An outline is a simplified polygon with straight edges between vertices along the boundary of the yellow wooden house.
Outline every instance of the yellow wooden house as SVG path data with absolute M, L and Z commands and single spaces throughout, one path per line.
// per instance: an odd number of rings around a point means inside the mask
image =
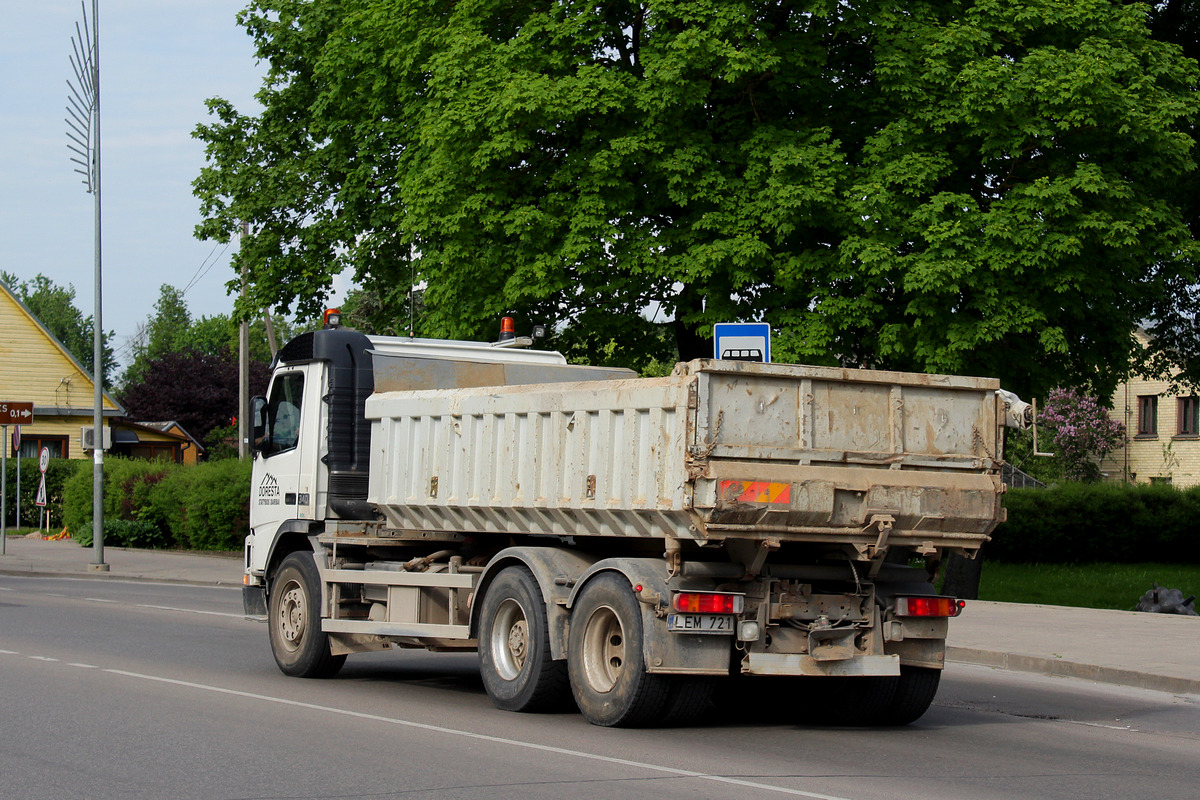
M 47 447 L 52 458 L 90 458 L 91 451 L 84 451 L 81 441 L 81 428 L 92 426 L 94 389 L 92 376 L 7 287 L 0 283 L 0 324 L 5 333 L 0 339 L 0 401 L 33 403 L 33 421 L 21 427 L 20 453 L 24 457 L 37 457 L 43 447 Z M 124 415 L 124 411 L 105 391 L 102 413 L 107 423 Z M 4 446 L 9 447 L 15 430 L 10 425 Z

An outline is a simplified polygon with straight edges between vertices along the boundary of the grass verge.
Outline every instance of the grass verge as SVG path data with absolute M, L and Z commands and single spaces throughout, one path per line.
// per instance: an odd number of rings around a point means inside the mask
M 1160 587 L 1181 589 L 1185 596 L 1200 595 L 1200 565 L 1185 565 L 1156 563 L 1114 564 L 1105 563 L 1074 565 L 1052 564 L 1014 564 L 988 561 L 983 564 L 979 596 L 981 600 L 1043 604 L 1106 609 L 1133 610 L 1141 597 L 1156 581 Z

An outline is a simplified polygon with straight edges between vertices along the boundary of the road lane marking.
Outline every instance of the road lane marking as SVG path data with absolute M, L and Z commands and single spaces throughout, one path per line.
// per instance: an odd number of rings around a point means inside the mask
M 88 669 L 98 669 L 99 667 L 95 665 L 80 663 L 68 663 L 67 665 L 69 666 Z
M 842 797 L 800 790 L 736 778 L 664 766 L 548 745 L 534 743 L 391 717 L 354 711 L 187 681 L 114 669 L 102 670 L 110 674 L 261 701 L 426 731 L 595 761 L 746 788 L 820 800 L 849 800 Z
M 60 659 L 56 658 L 40 656 L 29 656 L 30 659 L 35 660 L 46 662 L 60 662 Z
M 217 612 L 201 610 L 145 604 L 139 604 L 134 607 L 139 608 L 206 615 L 233 618 L 241 620 L 245 619 L 245 613 L 239 614 L 224 612 Z
M 89 597 L 84 599 L 88 601 L 100 603 L 109 603 L 114 604 L 119 602 L 115 600 L 99 598 L 93 598 Z

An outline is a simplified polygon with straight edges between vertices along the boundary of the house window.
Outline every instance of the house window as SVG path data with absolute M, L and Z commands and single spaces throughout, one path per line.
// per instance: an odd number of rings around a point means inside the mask
M 1200 398 L 1194 395 L 1187 397 L 1178 398 L 1178 436 L 1196 436 L 1200 431 Z
M 62 458 L 69 457 L 68 436 L 54 436 L 22 433 L 19 457 L 24 458 L 39 458 L 42 447 L 48 448 L 50 457 L 55 458 Z
M 1137 436 L 1157 436 L 1158 395 L 1144 395 L 1138 397 L 1138 423 Z

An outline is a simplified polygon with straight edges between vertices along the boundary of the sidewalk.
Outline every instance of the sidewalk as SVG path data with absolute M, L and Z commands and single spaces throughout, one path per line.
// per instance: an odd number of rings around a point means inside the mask
M 969 601 L 961 617 L 951 621 L 947 661 L 1083 679 L 1182 694 L 1200 694 L 1200 617 L 977 601 Z M 92 569 L 93 551 L 70 540 L 54 541 L 9 537 L 0 564 L 0 574 L 69 576 L 99 579 L 165 581 L 210 585 L 240 585 L 243 567 L 240 556 L 142 550 L 105 547 L 104 556 L 109 572 Z

